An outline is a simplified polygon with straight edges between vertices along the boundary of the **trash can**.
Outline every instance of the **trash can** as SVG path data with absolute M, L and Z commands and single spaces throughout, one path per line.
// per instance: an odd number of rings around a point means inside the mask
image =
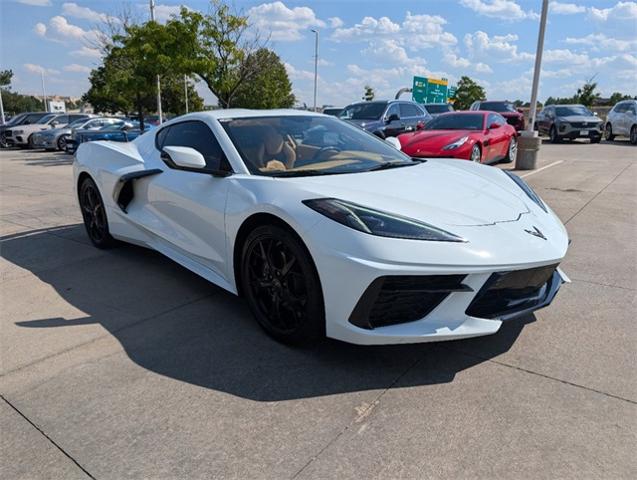
M 532 170 L 537 168 L 537 159 L 539 148 L 540 150 L 541 139 L 536 131 L 522 131 L 518 139 L 518 148 L 515 166 L 515 170 Z

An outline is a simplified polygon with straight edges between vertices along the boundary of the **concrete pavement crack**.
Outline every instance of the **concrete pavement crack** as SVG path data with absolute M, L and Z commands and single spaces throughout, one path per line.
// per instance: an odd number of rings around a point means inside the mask
M 33 422 L 23 413 L 7 399 L 4 395 L 0 395 L 0 398 L 11 408 L 34 428 L 43 436 L 56 448 L 69 459 L 86 475 L 91 479 L 95 480 L 95 477 L 88 472 L 80 463 L 67 452 L 57 443 L 39 427 Z

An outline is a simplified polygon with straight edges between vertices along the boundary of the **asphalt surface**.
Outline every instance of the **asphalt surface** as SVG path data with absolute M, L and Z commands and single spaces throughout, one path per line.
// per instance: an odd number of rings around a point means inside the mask
M 89 245 L 72 192 L 71 157 L 61 154 L 0 151 L 1 323 L 0 477 L 8 479 L 31 478 L 165 479 L 182 478 L 302 479 L 337 478 L 586 478 L 637 479 L 637 295 L 637 149 L 624 142 L 594 145 L 577 142 L 541 147 L 541 168 L 525 177 L 565 222 L 573 242 L 562 268 L 574 282 L 564 286 L 552 305 L 529 317 L 505 324 L 497 335 L 467 341 L 392 347 L 359 347 L 333 341 L 308 349 L 293 349 L 273 342 L 257 327 L 243 302 L 155 253 L 131 245 L 104 252 Z

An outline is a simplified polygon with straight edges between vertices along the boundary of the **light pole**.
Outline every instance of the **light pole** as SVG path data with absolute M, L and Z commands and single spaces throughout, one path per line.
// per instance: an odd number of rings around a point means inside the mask
M 534 70 L 528 122 L 525 129 L 520 135 L 518 139 L 518 147 L 515 164 L 515 168 L 521 170 L 528 170 L 535 169 L 537 165 L 537 156 L 540 148 L 541 140 L 534 130 L 537 106 L 537 99 L 538 93 L 545 33 L 547 20 L 548 6 L 548 0 L 542 0 L 542 6 Z
M 48 112 L 47 99 L 45 87 L 44 76 L 44 69 L 41 69 L 41 82 L 42 88 L 44 111 Z
M 5 121 L 4 109 L 3 105 L 2 94 L 2 90 L 0 86 L 0 124 L 3 125 L 4 125 Z
M 184 84 L 185 104 L 185 113 L 188 113 L 189 111 L 188 98 L 188 90 L 187 77 L 188 76 L 184 75 Z
M 314 84 L 313 107 L 313 111 L 317 112 L 317 87 L 318 73 L 319 39 L 319 31 L 314 29 L 310 30 L 315 34 L 315 44 L 314 67 Z
M 157 98 L 157 105 L 158 117 L 159 117 L 158 121 L 160 125 L 163 123 L 162 115 L 161 94 L 160 78 L 158 74 L 156 78 Z M 155 0 L 150 0 L 150 11 L 151 21 L 155 21 Z M 141 116 L 141 111 L 140 114 Z

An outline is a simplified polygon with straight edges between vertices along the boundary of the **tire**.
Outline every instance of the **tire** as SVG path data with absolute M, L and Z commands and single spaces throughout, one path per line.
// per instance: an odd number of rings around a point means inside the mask
M 612 141 L 615 139 L 615 135 L 612 132 L 612 125 L 609 123 L 607 123 L 605 127 L 604 134 L 605 140 L 608 141 Z
M 593 144 L 597 144 L 601 142 L 602 138 L 601 134 L 600 136 L 592 137 L 590 139 L 590 143 Z
M 322 291 L 319 278 L 309 253 L 300 240 L 286 229 L 273 225 L 266 225 L 255 228 L 248 236 L 242 248 L 241 263 L 241 283 L 242 291 L 254 316 L 261 327 L 271 336 L 281 342 L 288 344 L 305 344 L 322 339 L 325 335 L 325 318 Z
M 633 125 L 631 128 L 630 133 L 630 137 L 629 137 L 631 145 L 637 145 L 637 125 Z
M 478 144 L 474 144 L 472 148 L 470 156 L 470 160 L 473 162 L 481 163 L 481 149 L 479 145 Z
M 549 134 L 551 144 L 552 143 L 560 143 L 561 139 L 558 134 L 556 128 L 553 124 L 550 129 Z
M 65 135 L 63 135 L 58 138 L 57 145 L 58 150 L 63 151 L 65 151 L 66 147 L 67 136 Z
M 515 136 L 512 136 L 507 150 L 507 154 L 504 160 L 505 163 L 511 163 L 515 161 L 517 157 L 518 142 Z
M 34 149 L 35 147 L 34 142 L 34 138 L 33 134 L 31 134 L 28 139 L 28 143 L 27 148 L 30 149 Z
M 85 227 L 89 238 L 95 247 L 102 249 L 106 249 L 115 246 L 117 242 L 110 234 L 106 212 L 103 201 L 96 184 L 91 178 L 87 177 L 81 183 L 79 190 L 79 201 Z

